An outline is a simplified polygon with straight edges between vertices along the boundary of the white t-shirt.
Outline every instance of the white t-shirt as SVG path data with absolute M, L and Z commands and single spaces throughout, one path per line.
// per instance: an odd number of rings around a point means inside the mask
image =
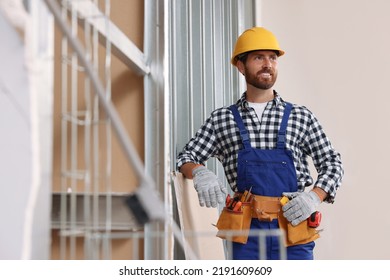
M 265 108 L 268 102 L 262 103 L 256 103 L 248 102 L 249 106 L 253 108 L 254 108 L 255 111 L 257 115 L 259 120 L 261 121 L 262 115 Z

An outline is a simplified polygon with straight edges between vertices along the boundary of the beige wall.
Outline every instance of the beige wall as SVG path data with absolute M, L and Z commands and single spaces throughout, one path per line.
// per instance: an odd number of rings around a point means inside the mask
M 390 133 L 388 121 L 390 117 L 389 102 L 390 55 L 389 18 L 390 2 L 386 0 L 357 1 L 353 0 L 329 0 L 325 1 L 301 0 L 263 0 L 261 7 L 261 21 L 264 26 L 272 30 L 278 37 L 282 48 L 286 49 L 286 55 L 279 60 L 279 79 L 275 87 L 282 96 L 289 101 L 305 105 L 317 115 L 336 149 L 340 151 L 345 168 L 345 179 L 333 205 L 322 205 L 324 231 L 321 239 L 317 242 L 316 259 L 390 259 L 390 225 L 388 199 L 390 192 L 389 184 L 387 180 L 390 154 L 387 144 Z

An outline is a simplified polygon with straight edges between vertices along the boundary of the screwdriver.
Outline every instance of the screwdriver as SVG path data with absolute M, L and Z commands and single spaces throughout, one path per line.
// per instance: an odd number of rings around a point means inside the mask
M 236 202 L 232 210 L 237 212 L 237 211 L 241 210 L 242 203 L 243 202 L 240 201 Z
M 233 197 L 231 200 L 230 198 L 230 202 L 229 204 L 228 209 L 233 210 L 238 202 L 239 202 L 239 198 L 240 197 L 237 196 Z
M 228 194 L 226 198 L 225 205 L 227 208 L 229 206 L 231 198 L 230 194 Z

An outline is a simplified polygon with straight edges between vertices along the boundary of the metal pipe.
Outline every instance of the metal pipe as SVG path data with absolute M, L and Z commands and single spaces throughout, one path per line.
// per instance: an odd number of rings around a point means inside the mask
M 68 99 L 67 101 L 68 81 L 68 67 L 67 63 L 62 63 L 61 68 L 61 112 L 62 116 L 61 121 L 61 198 L 60 221 L 60 230 L 62 231 L 66 230 L 67 216 L 67 177 L 63 175 L 67 172 L 67 163 L 68 162 L 67 155 L 67 140 L 66 142 L 68 136 L 67 121 L 65 118 L 65 114 L 67 113 L 67 107 Z M 65 259 L 66 257 L 67 237 L 60 235 L 60 259 Z M 67 57 L 68 47 L 67 38 L 63 36 L 61 43 L 61 52 L 62 61 Z M 61 16 L 66 19 L 66 8 L 67 2 L 63 1 L 62 6 L 62 12 Z
M 76 53 L 72 52 L 71 59 L 71 107 L 70 111 L 72 116 L 77 116 L 78 102 L 78 58 Z M 77 228 L 77 184 L 77 177 L 73 176 L 70 179 L 70 230 L 76 230 Z M 70 146 L 71 153 L 70 164 L 71 174 L 77 174 L 78 166 L 77 162 L 78 154 L 78 147 L 77 143 L 78 135 L 78 126 L 76 122 L 71 122 L 71 148 Z M 77 37 L 77 15 L 73 6 L 71 9 L 71 34 L 73 38 Z M 70 258 L 75 260 L 76 256 L 76 237 L 73 235 L 70 236 Z
M 106 197 L 106 212 L 105 231 L 110 232 L 112 228 L 112 187 L 111 183 L 112 165 L 112 135 L 111 122 L 109 118 L 107 118 L 106 127 L 106 170 L 105 175 Z M 105 0 L 105 17 L 107 20 L 105 21 L 106 35 L 107 40 L 106 41 L 105 64 L 106 96 L 106 100 L 111 100 L 111 46 L 109 22 L 110 10 L 110 0 Z M 105 239 L 103 243 L 103 255 L 105 259 L 111 258 L 111 244 L 108 239 Z

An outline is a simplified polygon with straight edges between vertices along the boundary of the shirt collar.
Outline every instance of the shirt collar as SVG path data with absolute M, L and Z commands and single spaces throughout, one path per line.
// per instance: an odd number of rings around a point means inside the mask
M 282 106 L 283 108 L 284 101 L 276 91 L 274 89 L 274 99 L 271 101 L 269 102 L 272 102 L 272 107 L 277 107 Z M 246 99 L 246 92 L 244 92 L 241 96 L 239 100 L 237 101 L 237 105 L 243 108 L 244 109 L 248 110 L 249 106 L 248 102 Z

